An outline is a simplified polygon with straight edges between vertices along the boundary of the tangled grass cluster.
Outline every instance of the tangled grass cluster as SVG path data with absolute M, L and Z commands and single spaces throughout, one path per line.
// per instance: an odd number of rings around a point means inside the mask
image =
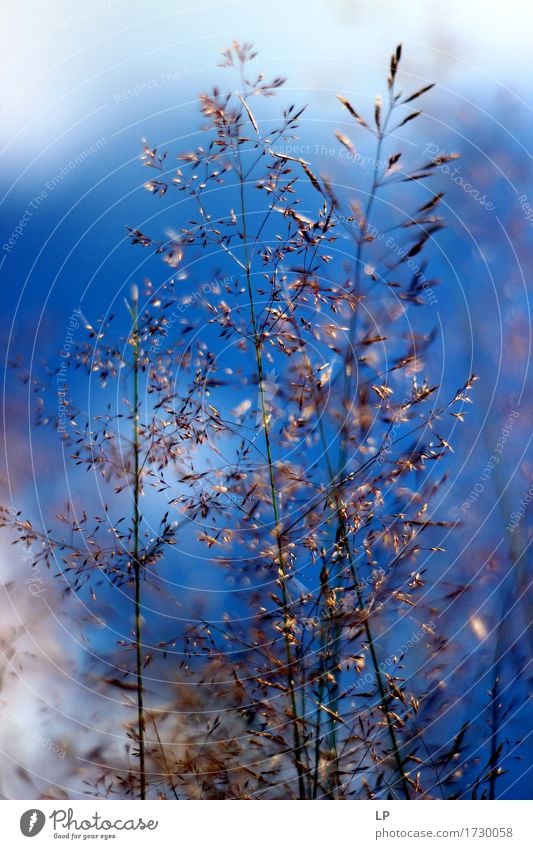
M 130 619 L 132 632 L 110 652 L 93 685 L 122 695 L 129 741 L 123 752 L 100 747 L 85 780 L 99 797 L 266 799 L 425 798 L 492 795 L 499 768 L 497 751 L 488 763 L 468 759 L 468 726 L 443 720 L 449 704 L 445 682 L 455 669 L 446 634 L 446 586 L 430 570 L 454 527 L 433 508 L 445 476 L 440 470 L 470 398 L 473 374 L 448 398 L 432 376 L 438 364 L 426 310 L 438 281 L 428 277 L 427 249 L 444 224 L 438 209 L 444 193 L 430 189 L 431 178 L 454 153 L 412 165 L 398 148 L 402 127 L 419 117 L 418 101 L 432 86 L 405 95 L 398 87 L 399 46 L 391 57 L 386 99 L 376 98 L 372 119 L 363 116 L 340 94 L 338 144 L 355 157 L 357 137 L 367 133 L 375 146 L 371 181 L 352 197 L 293 151 L 302 108 L 292 105 L 262 120 L 262 102 L 283 88 L 281 77 L 269 82 L 252 71 L 253 47 L 236 43 L 223 54 L 223 64 L 236 76 L 236 89 L 201 95 L 202 143 L 178 155 L 179 168 L 172 167 L 168 153 L 144 144 L 143 163 L 151 172 L 145 188 L 170 204 L 180 227 L 165 237 L 130 228 L 131 242 L 162 257 L 170 272 L 161 282 L 146 280 L 128 294 L 128 332 L 115 334 L 116 319 L 83 320 L 87 335 L 71 359 L 90 381 L 90 403 L 68 406 L 62 439 L 69 456 L 90 475 L 103 506 L 92 516 L 89 493 L 80 493 L 50 528 L 39 528 L 16 511 L 4 510 L 2 520 L 32 552 L 35 567 L 52 569 L 68 591 L 82 594 L 97 613 L 101 600 Z M 180 583 L 193 536 L 226 577 L 231 608 L 214 622 L 199 610 L 183 610 Z M 156 596 L 166 612 L 164 627 L 149 612 Z

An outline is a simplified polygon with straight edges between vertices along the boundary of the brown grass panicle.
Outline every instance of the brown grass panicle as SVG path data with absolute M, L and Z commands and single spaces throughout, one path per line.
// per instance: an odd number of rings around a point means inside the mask
M 39 542 L 38 560 L 50 566 L 59 561 L 62 580 L 97 603 L 95 587 L 104 582 L 128 591 L 134 626 L 117 666 L 120 681 L 130 692 L 128 728 L 134 743 L 135 770 L 123 770 L 124 793 L 167 798 L 427 798 L 452 795 L 457 778 L 446 767 L 464 749 L 465 733 L 458 727 L 452 746 L 441 752 L 429 732 L 439 703 L 435 677 L 448 661 L 444 627 L 430 601 L 437 580 L 427 572 L 453 525 L 431 507 L 444 479 L 432 469 L 444 461 L 470 398 L 474 374 L 447 398 L 433 378 L 431 318 L 412 317 L 427 305 L 429 249 L 444 223 L 438 211 L 443 193 L 425 188 L 443 157 L 404 168 L 398 133 L 421 114 L 412 104 L 432 86 L 404 95 L 397 89 L 401 47 L 391 56 L 385 106 L 378 97 L 371 117 L 364 116 L 343 94 L 338 99 L 349 126 L 335 133 L 341 146 L 355 151 L 354 134 L 368 134 L 376 147 L 370 185 L 345 198 L 336 183 L 307 161 L 282 150 L 295 139 L 303 109 L 289 104 L 276 119 L 262 117 L 262 101 L 280 91 L 285 80 L 252 72 L 253 47 L 234 43 L 223 55 L 223 66 L 235 75 L 236 88 L 226 92 L 217 87 L 200 97 L 201 137 L 196 148 L 178 153 L 177 169 L 168 154 L 145 142 L 141 159 L 150 172 L 145 189 L 163 201 L 178 191 L 180 224 L 162 239 L 130 226 L 131 242 L 162 257 L 170 276 L 157 284 L 149 280 L 128 301 L 129 329 L 115 340 L 111 321 L 85 325 L 90 338 L 77 350 L 76 363 L 104 386 L 117 380 L 125 399 L 119 410 L 110 405 L 90 418 L 73 409 L 66 441 L 74 462 L 111 486 L 111 503 L 90 520 L 83 504 L 73 505 L 57 520 L 68 527 L 63 535 L 37 528 L 19 516 L 5 520 L 22 540 Z M 192 535 L 204 547 L 206 563 L 218 563 L 226 577 L 231 611 L 218 618 L 191 614 L 171 638 L 149 621 L 142 632 L 145 593 L 157 587 L 172 611 L 181 601 L 179 588 L 158 579 L 159 570 L 182 568 L 172 552 Z M 406 189 L 405 206 L 380 204 L 381 196 Z M 161 522 L 154 532 L 143 505 L 161 506 Z

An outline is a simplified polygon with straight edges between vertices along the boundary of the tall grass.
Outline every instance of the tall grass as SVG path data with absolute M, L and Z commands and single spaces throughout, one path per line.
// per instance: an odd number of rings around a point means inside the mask
M 140 456 L 141 452 L 139 425 L 140 418 L 139 377 L 140 355 L 139 344 L 138 307 L 139 294 L 136 285 L 132 291 L 132 303 L 130 311 L 132 323 L 132 335 L 131 342 L 133 353 L 133 362 L 132 366 L 133 378 L 133 405 L 132 409 L 133 427 L 133 454 L 134 458 L 133 481 L 133 560 L 135 591 L 135 647 L 138 723 L 140 798 L 146 799 L 145 752 L 145 726 L 143 696 L 143 659 L 141 625 L 142 617 L 141 591 L 142 581 L 141 563 L 139 559 L 140 551 L 141 517 L 139 505 L 142 485 Z
M 399 131 L 421 114 L 409 105 L 432 87 L 404 96 L 398 90 L 399 47 L 390 59 L 387 111 L 376 98 L 372 123 L 342 94 L 337 142 L 353 154 L 352 133 L 368 133 L 375 141 L 374 165 L 363 204 L 304 159 L 289 154 L 303 109 L 289 104 L 278 119 L 261 119 L 261 99 L 273 97 L 285 81 L 253 72 L 254 48 L 236 43 L 222 55 L 238 89 L 201 95 L 202 139 L 196 149 L 179 152 L 177 170 L 166 153 L 145 144 L 142 161 L 153 173 L 145 187 L 160 199 L 179 191 L 179 226 L 168 239 L 130 227 L 131 241 L 164 260 L 170 275 L 132 291 L 127 332 L 115 331 L 113 321 L 85 322 L 88 338 L 77 350 L 76 363 L 101 381 L 103 406 L 109 380 L 126 389 L 131 435 L 123 430 L 124 407 L 102 409 L 92 418 L 73 408 L 66 444 L 75 462 L 114 486 L 111 507 L 91 527 L 84 502 L 68 507 L 65 534 L 36 529 L 20 516 L 4 516 L 21 541 L 38 540 L 40 561 L 56 565 L 71 589 L 94 596 L 94 584 L 130 591 L 134 640 L 123 640 L 115 674 L 106 684 L 123 692 L 129 737 L 136 743 L 134 776 L 124 764 L 121 793 L 146 798 L 427 798 L 452 794 L 456 778 L 446 769 L 464 745 L 464 734 L 456 730 L 454 745 L 442 754 L 430 736 L 436 696 L 429 683 L 447 653 L 433 604 L 424 596 L 428 558 L 437 555 L 451 524 L 433 513 L 432 502 L 443 480 L 430 470 L 451 451 L 449 434 L 470 398 L 473 374 L 449 397 L 430 379 L 432 332 L 412 313 L 429 309 L 426 253 L 444 223 L 438 212 L 442 194 L 426 188 L 438 165 L 455 154 L 403 167 Z M 174 547 L 191 545 L 191 534 L 204 546 L 207 565 L 216 564 L 239 590 L 222 616 L 189 612 L 171 635 L 167 621 L 184 598 L 159 574 L 182 566 Z M 143 623 L 144 592 L 163 598 L 163 617 Z M 143 518 L 143 501 L 162 515 L 156 533 Z M 212 256 L 233 273 L 212 274 Z M 111 516 L 131 511 L 129 527 Z M 201 275 L 189 287 L 192 267 Z

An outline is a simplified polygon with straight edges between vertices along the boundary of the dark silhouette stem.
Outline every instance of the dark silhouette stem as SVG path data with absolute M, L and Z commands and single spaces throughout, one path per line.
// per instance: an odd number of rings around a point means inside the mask
M 134 291 L 132 312 L 133 322 L 132 342 L 133 346 L 133 442 L 134 464 L 133 519 L 133 526 L 134 548 L 133 552 L 135 593 L 135 633 L 136 669 L 139 758 L 140 795 L 141 800 L 146 800 L 145 753 L 143 689 L 141 621 L 141 566 L 139 558 L 140 538 L 140 517 L 139 500 L 141 487 L 140 472 L 139 404 L 139 340 L 138 317 L 138 293 Z

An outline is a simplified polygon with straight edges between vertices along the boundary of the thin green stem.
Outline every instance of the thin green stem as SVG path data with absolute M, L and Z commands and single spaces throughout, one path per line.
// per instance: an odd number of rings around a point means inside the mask
M 175 799 L 179 801 L 179 797 L 175 786 L 172 780 L 169 765 L 166 756 L 164 747 L 161 740 L 155 720 L 156 719 L 152 719 L 152 722 L 157 739 L 160 749 L 168 781 Z
M 391 700 L 380 667 L 375 646 L 375 642 L 366 610 L 364 597 L 361 589 L 358 571 L 349 542 L 344 518 L 340 513 L 339 518 L 339 524 L 341 532 L 341 540 L 347 553 L 351 572 L 354 582 L 359 606 L 364 615 L 364 628 L 380 695 L 382 709 L 385 715 L 390 739 L 395 761 L 398 771 L 403 792 L 406 799 L 410 799 L 410 790 L 403 760 L 401 756 L 391 709 Z
M 361 230 L 358 240 L 356 255 L 354 265 L 354 292 L 357 298 L 360 294 L 361 282 L 361 273 L 363 249 L 368 222 L 380 183 L 379 176 L 383 143 L 386 137 L 386 130 L 394 108 L 394 90 L 392 89 L 390 95 L 389 106 L 382 129 L 378 130 L 378 139 L 375 157 L 372 184 L 361 224 Z M 349 345 L 345 370 L 344 393 L 344 402 L 343 407 L 345 418 L 345 423 L 342 430 L 340 460 L 339 466 L 341 470 L 345 468 L 347 457 L 348 405 L 351 404 L 351 396 L 352 380 L 355 367 L 355 361 L 352 347 L 355 343 L 355 337 L 359 312 L 357 302 L 350 321 L 349 332 Z
M 265 387 L 261 337 L 258 330 L 254 296 L 251 274 L 251 266 L 248 246 L 244 178 L 239 151 L 237 157 L 239 165 L 240 199 L 241 206 L 243 247 L 245 256 L 246 278 L 254 345 L 260 398 L 262 424 L 267 460 L 271 501 L 273 512 L 279 564 L 279 580 L 281 589 L 284 627 L 283 626 L 284 641 L 287 663 L 287 677 L 289 696 L 291 706 L 295 761 L 298 777 L 299 794 L 301 799 L 306 799 L 306 793 L 304 777 L 305 773 L 302 761 L 302 742 L 300 733 L 295 684 L 295 664 L 291 647 L 289 605 L 289 599 L 283 549 L 281 537 L 281 529 L 268 415 L 265 393 Z
M 135 594 L 135 638 L 136 660 L 137 708 L 138 720 L 140 799 L 146 800 L 145 756 L 143 686 L 142 652 L 141 631 L 141 566 L 139 558 L 140 544 L 140 514 L 139 501 L 141 488 L 139 414 L 139 339 L 138 316 L 138 293 L 134 292 L 132 312 L 133 324 L 132 336 L 133 354 L 133 443 L 134 465 L 133 518 L 133 538 L 134 546 L 133 551 Z
M 329 627 L 324 628 L 324 623 L 327 619 L 325 616 L 320 630 L 321 650 L 321 673 L 319 685 L 319 698 L 316 722 L 315 768 L 313 792 L 316 799 L 318 777 L 319 737 L 324 689 L 328 691 L 328 706 L 333 713 L 337 715 L 338 697 L 338 687 L 336 676 L 338 672 L 339 652 L 339 644 L 341 636 L 341 629 L 333 627 L 333 633 Z M 321 415 L 316 383 L 308 356 L 304 353 L 304 361 L 312 389 L 313 399 L 317 413 L 318 425 L 323 452 L 330 481 L 334 481 L 334 472 L 332 463 L 330 458 L 323 420 Z M 330 729 L 329 736 L 329 745 L 334 758 L 335 768 L 334 788 L 339 794 L 342 789 L 339 780 L 339 774 L 337 752 L 337 726 L 335 717 L 330 713 L 328 719 Z M 304 350 L 304 342 L 296 322 L 294 326 L 301 350 Z M 326 588 L 321 581 L 321 594 L 326 602 Z M 330 675 L 336 680 L 331 683 Z
M 390 697 L 379 665 L 374 638 L 367 615 L 364 615 L 364 628 L 380 696 L 382 708 L 385 715 L 395 761 L 399 773 L 401 784 L 405 798 L 410 799 L 409 784 L 401 756 L 394 723 L 391 713 Z M 378 129 L 378 139 L 374 164 L 373 179 L 363 218 L 361 232 L 358 241 L 354 271 L 354 290 L 356 295 L 360 295 L 361 273 L 363 250 L 368 222 L 380 183 L 379 174 L 383 143 L 387 135 L 387 127 L 395 105 L 394 92 L 391 88 L 387 114 L 382 129 Z M 355 342 L 355 334 L 357 325 L 358 311 L 357 306 L 350 322 L 350 342 L 345 370 L 343 405 L 345 420 L 342 430 L 340 452 L 339 475 L 341 479 L 345 477 L 348 445 L 348 409 L 352 402 L 351 398 L 355 363 L 352 346 Z M 349 542 L 345 520 L 342 511 L 342 487 L 335 497 L 338 520 L 339 537 L 347 555 L 356 590 L 359 606 L 362 612 L 366 612 L 365 600 L 361 590 L 357 567 L 355 563 Z
M 391 714 L 391 702 L 379 664 L 373 635 L 368 618 L 365 615 L 364 628 L 381 699 L 382 708 L 386 718 L 387 726 L 396 764 L 400 777 L 403 792 L 406 798 L 410 798 L 409 784 L 396 735 L 396 731 Z M 350 570 L 355 587 L 360 609 L 364 613 L 366 609 L 365 601 L 361 589 L 358 571 L 349 542 L 345 519 L 343 515 L 340 494 L 334 493 L 340 540 L 349 560 Z M 318 421 L 322 447 L 330 480 L 330 486 L 334 486 L 334 476 L 325 431 L 323 426 L 318 395 L 309 360 L 305 357 L 306 366 L 309 374 Z M 338 655 L 338 641 L 340 637 L 340 632 L 333 637 L 332 643 L 334 652 Z M 336 714 L 337 712 L 335 699 L 332 706 Z M 333 740 L 335 740 L 335 725 L 332 729 Z M 298 339 L 302 342 L 301 337 L 297 328 Z

